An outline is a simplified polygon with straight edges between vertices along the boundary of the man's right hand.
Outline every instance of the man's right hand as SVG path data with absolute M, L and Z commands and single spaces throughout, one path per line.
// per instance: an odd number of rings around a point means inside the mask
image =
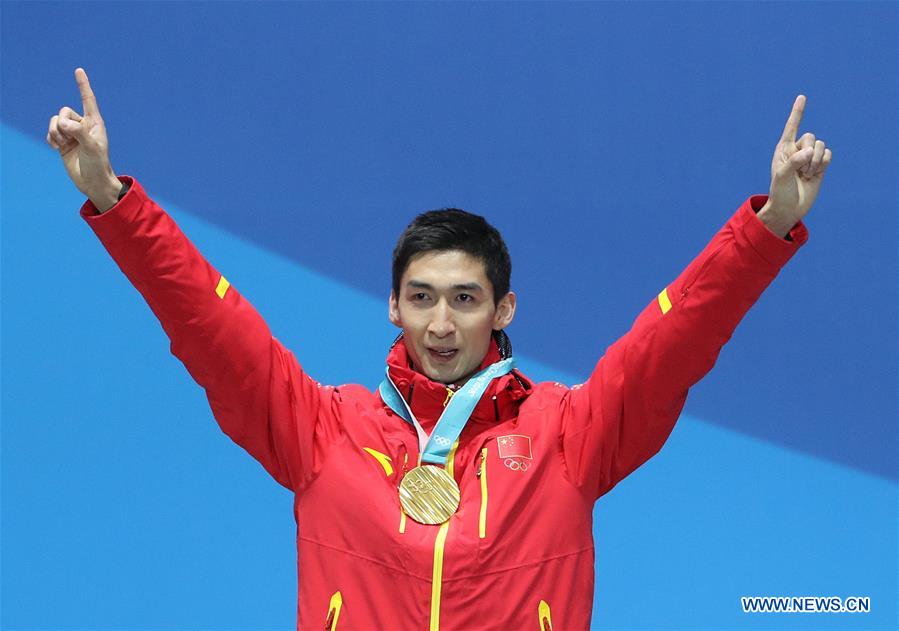
M 91 200 L 101 213 L 115 205 L 122 184 L 117 178 L 109 162 L 108 143 L 105 125 L 85 71 L 81 67 L 75 69 L 75 78 L 81 94 L 84 114 L 80 115 L 70 107 L 63 107 L 58 114 L 50 119 L 47 142 L 60 153 L 69 176 L 78 189 Z

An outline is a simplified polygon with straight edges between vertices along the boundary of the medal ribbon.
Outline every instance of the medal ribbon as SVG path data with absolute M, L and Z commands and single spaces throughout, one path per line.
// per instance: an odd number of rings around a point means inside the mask
M 515 362 L 514 357 L 509 357 L 487 367 L 470 378 L 463 387 L 453 395 L 437 422 L 432 433 L 429 437 L 415 417 L 404 399 L 390 377 L 389 368 L 386 369 L 386 377 L 379 386 L 379 391 L 383 400 L 395 413 L 414 426 L 417 432 L 423 462 L 445 466 L 450 449 L 461 433 L 475 407 L 492 380 L 509 372 L 514 368 Z

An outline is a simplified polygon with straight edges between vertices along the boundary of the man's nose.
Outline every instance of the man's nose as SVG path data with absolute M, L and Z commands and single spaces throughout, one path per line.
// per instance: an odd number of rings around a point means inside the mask
M 455 329 L 450 310 L 448 306 L 442 299 L 436 306 L 433 312 L 428 331 L 437 337 L 442 338 L 454 332 Z

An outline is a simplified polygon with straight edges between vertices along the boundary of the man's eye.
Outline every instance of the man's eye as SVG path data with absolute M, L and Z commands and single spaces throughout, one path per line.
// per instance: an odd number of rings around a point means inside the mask
M 474 299 L 471 295 L 467 294 L 461 294 L 457 297 L 462 301 L 465 302 L 470 302 L 474 300 Z
M 421 292 L 413 294 L 412 299 L 413 300 L 423 300 L 427 298 L 427 294 L 423 293 L 424 292 Z

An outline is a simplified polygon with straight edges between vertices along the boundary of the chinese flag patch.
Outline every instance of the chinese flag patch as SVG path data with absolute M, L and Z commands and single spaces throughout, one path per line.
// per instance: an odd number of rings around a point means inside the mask
M 532 459 L 531 440 L 529 436 L 523 435 L 506 435 L 497 437 L 499 456 L 501 459 L 510 458 L 523 458 Z

